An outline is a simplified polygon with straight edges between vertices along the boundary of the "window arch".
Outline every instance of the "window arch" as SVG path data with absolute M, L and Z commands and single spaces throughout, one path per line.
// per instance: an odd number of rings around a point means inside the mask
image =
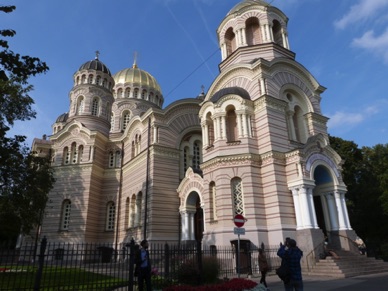
M 208 137 L 208 146 L 213 146 L 215 138 L 214 131 L 214 122 L 212 118 L 212 115 L 209 111 L 206 116 L 207 133 Z
M 227 141 L 229 142 L 233 142 L 238 140 L 238 132 L 237 121 L 237 117 L 234 106 L 228 106 L 226 109 L 226 125 Z
M 125 111 L 123 112 L 122 125 L 122 130 L 125 130 L 128 124 L 129 124 L 130 118 L 130 113 L 129 111 Z
M 244 214 L 244 205 L 243 196 L 242 181 L 240 178 L 236 177 L 231 180 L 231 184 L 233 208 L 233 216 L 237 214 L 245 215 Z
M 101 76 L 97 76 L 96 81 L 96 85 L 100 85 L 101 81 Z
M 106 210 L 106 230 L 109 231 L 114 230 L 115 216 L 115 205 L 113 201 L 111 201 L 107 203 Z
M 71 205 L 71 201 L 68 199 L 67 199 L 63 201 L 61 211 L 61 220 L 60 229 L 63 230 L 68 230 L 69 228 L 70 223 Z
M 91 73 L 88 77 L 88 84 L 92 84 L 93 80 L 93 76 Z
M 82 114 L 80 113 L 84 112 L 84 102 L 85 104 L 84 97 L 82 96 L 80 96 L 77 101 L 77 105 L 76 112 L 77 115 Z
M 99 113 L 99 100 L 96 96 L 94 99 L 93 97 L 92 106 L 92 110 L 91 114 L 95 116 L 97 116 Z
M 236 49 L 236 39 L 235 34 L 232 27 L 231 27 L 226 31 L 225 36 L 225 41 L 227 56 L 231 55 Z
M 78 161 L 78 155 L 77 146 L 75 142 L 73 142 L 71 146 L 71 162 L 72 164 L 76 164 Z
M 131 89 L 130 88 L 126 88 L 125 91 L 125 98 L 129 98 L 130 97 L 130 93 Z
M 136 197 L 136 205 L 135 222 L 135 226 L 139 226 L 141 223 L 142 205 L 142 191 L 141 193 L 140 191 Z
M 274 42 L 279 45 L 284 46 L 283 42 L 282 33 L 282 28 L 280 22 L 276 20 L 273 21 L 272 30 L 273 34 Z
M 63 163 L 64 165 L 68 165 L 70 162 L 70 152 L 68 147 L 65 147 L 63 151 Z
M 261 44 L 262 42 L 260 29 L 259 22 L 257 18 L 252 17 L 248 19 L 247 20 L 245 24 L 246 26 L 246 35 L 247 43 L 248 45 L 252 45 Z
M 137 195 L 133 194 L 131 199 L 130 206 L 130 227 L 134 227 L 135 225 L 136 209 L 136 196 Z

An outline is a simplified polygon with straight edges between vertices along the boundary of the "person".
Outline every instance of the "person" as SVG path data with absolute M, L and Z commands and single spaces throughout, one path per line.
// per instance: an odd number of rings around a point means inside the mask
M 258 257 L 259 269 L 261 273 L 261 277 L 260 282 L 262 284 L 267 288 L 268 288 L 266 281 L 266 275 L 269 269 L 268 264 L 266 257 L 262 248 L 259 248 L 259 255 Z
M 147 291 L 151 291 L 152 290 L 151 285 L 151 263 L 149 255 L 148 246 L 148 240 L 144 240 L 140 243 L 141 247 L 138 251 L 136 257 L 136 266 L 138 270 L 138 289 L 139 291 L 143 291 L 144 289 L 144 283 L 145 281 Z
M 282 260 L 282 264 L 285 263 L 288 267 L 290 274 L 290 279 L 288 282 L 284 282 L 285 291 L 303 291 L 303 283 L 301 270 L 301 266 L 300 262 L 303 255 L 303 252 L 298 248 L 295 240 L 289 238 L 288 242 L 287 239 L 284 244 L 280 243 L 280 247 L 277 254 Z

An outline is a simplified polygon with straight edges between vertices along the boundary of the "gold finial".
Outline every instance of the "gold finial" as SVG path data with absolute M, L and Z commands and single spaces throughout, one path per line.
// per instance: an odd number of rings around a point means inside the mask
M 135 50 L 134 55 L 134 59 L 133 68 L 137 68 L 137 60 L 138 54 Z
M 97 49 L 97 51 L 95 51 L 96 56 L 95 57 L 96 60 L 100 59 L 99 58 L 100 53 Z

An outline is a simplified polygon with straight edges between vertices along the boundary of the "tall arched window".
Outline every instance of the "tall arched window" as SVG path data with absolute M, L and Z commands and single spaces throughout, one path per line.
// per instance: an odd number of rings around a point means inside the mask
M 273 32 L 274 42 L 279 45 L 284 46 L 283 41 L 282 34 L 282 30 L 281 25 L 278 20 L 274 20 L 273 23 L 272 30 Z
M 225 36 L 225 40 L 227 56 L 231 55 L 236 49 L 236 39 L 235 34 L 232 27 L 231 27 L 226 31 Z
M 97 116 L 99 112 L 99 100 L 96 96 L 94 99 L 93 97 L 92 105 L 92 109 L 91 114 L 95 116 Z
M 83 156 L 83 152 L 84 148 L 83 145 L 80 145 L 78 148 L 78 159 L 77 163 L 83 162 L 82 161 L 83 157 L 81 156 Z
M 78 155 L 77 146 L 75 142 L 73 142 L 71 146 L 71 162 L 72 164 L 76 164 L 78 161 Z
M 137 196 L 136 197 L 136 209 L 135 222 L 135 226 L 139 226 L 141 224 L 142 206 L 142 192 L 139 192 Z
M 63 153 L 63 164 L 66 165 L 70 163 L 70 152 L 68 147 L 65 147 Z
M 99 85 L 101 84 L 101 76 L 97 76 L 96 80 L 96 84 Z
M 139 90 L 137 87 L 135 90 L 134 88 L 134 92 L 133 97 L 137 99 L 138 98 L 138 94 Z
M 88 77 L 88 84 L 92 84 L 93 80 L 93 75 L 90 74 Z
M 82 84 L 85 84 L 86 82 L 86 75 L 82 75 L 81 80 Z
M 130 96 L 130 88 L 126 88 L 125 91 L 125 98 L 129 98 Z
M 117 91 L 117 98 L 122 98 L 123 96 L 123 89 L 121 88 L 120 87 Z
M 102 86 L 105 87 L 106 87 L 107 81 L 107 80 L 105 77 L 102 82 Z
M 125 221 L 124 226 L 125 224 L 125 229 L 130 227 L 130 201 L 129 197 L 127 197 L 125 205 Z
M 125 111 L 123 114 L 122 126 L 122 130 L 125 130 L 128 124 L 129 124 L 130 118 L 130 113 L 129 111 Z
M 80 96 L 77 101 L 77 105 L 76 112 L 77 115 L 82 114 L 80 113 L 84 112 L 84 97 L 82 96 Z
M 143 92 L 142 90 L 142 94 L 141 99 L 146 100 L 146 96 L 147 92 L 144 88 Z
M 214 133 L 214 121 L 213 121 L 211 113 L 209 112 L 206 116 L 206 121 L 208 133 L 208 146 L 212 146 L 214 143 L 214 138 L 215 140 Z
M 63 230 L 68 230 L 69 228 L 70 221 L 71 207 L 71 201 L 67 199 L 63 201 L 61 211 L 61 220 L 60 229 Z
M 228 106 L 226 110 L 227 110 L 226 115 L 226 125 L 227 141 L 229 142 L 233 142 L 238 140 L 238 136 L 237 117 L 235 112 L 235 108 L 232 106 Z
M 295 106 L 294 109 L 293 120 L 295 136 L 297 141 L 302 142 L 306 142 L 306 131 L 304 117 L 303 111 L 299 106 Z
M 113 230 L 114 230 L 115 216 L 115 205 L 113 201 L 111 201 L 107 203 L 106 212 L 106 230 L 110 231 Z
M 248 45 L 252 45 L 261 44 L 262 42 L 260 28 L 258 19 L 251 17 L 253 18 L 249 18 L 246 22 L 246 37 L 247 43 Z
M 130 207 L 130 227 L 134 227 L 135 225 L 136 209 L 136 196 L 134 193 L 131 198 Z
M 199 170 L 200 168 L 200 157 L 201 159 L 200 146 L 199 144 L 196 140 L 193 145 L 193 157 L 192 161 L 193 169 Z
M 243 215 L 244 213 L 244 205 L 243 196 L 242 183 L 241 179 L 236 177 L 231 180 L 232 195 L 233 205 L 233 216 L 237 214 L 239 214 Z

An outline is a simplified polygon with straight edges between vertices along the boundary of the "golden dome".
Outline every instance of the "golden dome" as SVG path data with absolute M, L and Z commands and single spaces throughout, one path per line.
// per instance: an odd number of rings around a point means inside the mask
M 157 81 L 152 75 L 145 71 L 140 69 L 135 65 L 131 68 L 123 69 L 117 73 L 113 76 L 116 87 L 120 84 L 125 85 L 129 84 L 134 87 L 138 87 L 147 88 L 150 90 L 161 93 L 161 89 Z

